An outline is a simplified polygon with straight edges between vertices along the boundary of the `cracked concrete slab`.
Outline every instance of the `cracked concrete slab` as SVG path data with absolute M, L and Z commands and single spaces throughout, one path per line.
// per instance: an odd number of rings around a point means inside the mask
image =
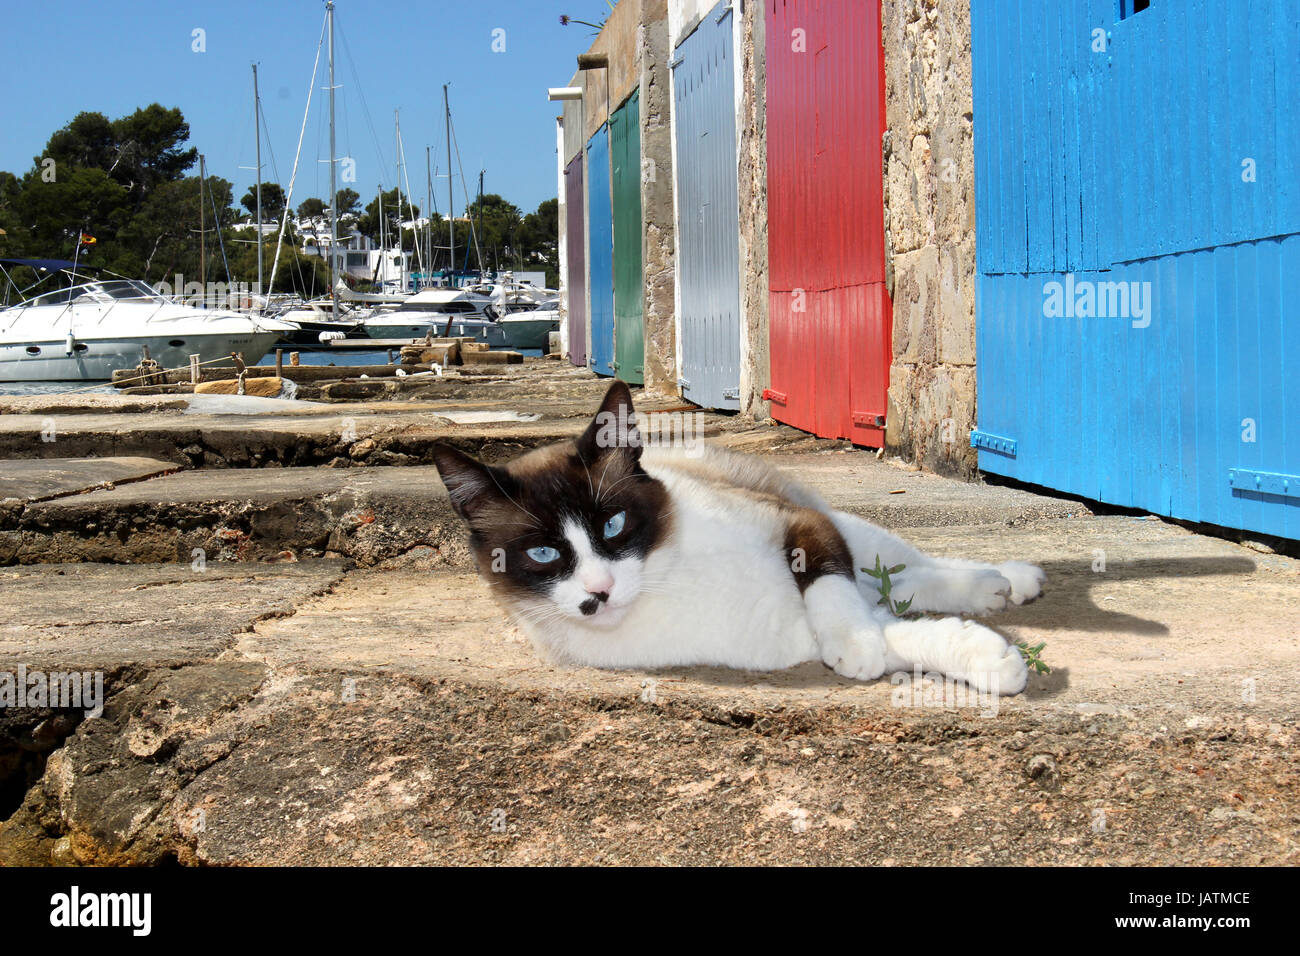
M 0 864 L 806 863 L 1291 864 L 1299 862 L 1300 692 L 1300 561 L 1200 535 L 1162 520 L 1094 513 L 1080 502 L 1012 487 L 951 482 L 784 428 L 706 415 L 708 435 L 795 472 L 836 506 L 870 517 L 934 553 L 1042 563 L 1050 578 L 1042 599 L 989 620 L 1010 637 L 1041 643 L 1051 671 L 993 709 L 923 677 L 856 684 L 812 663 L 773 675 L 699 667 L 647 673 L 558 668 L 542 660 L 500 613 L 471 569 L 462 529 L 423 454 L 439 435 L 500 458 L 581 428 L 604 384 L 561 368 L 553 381 L 529 367 L 516 379 L 445 382 L 423 402 L 332 405 L 300 417 L 194 416 L 168 406 L 114 411 L 47 399 L 40 410 L 102 450 L 118 442 L 175 441 L 184 423 L 189 471 L 0 511 L 0 561 L 42 562 L 63 557 L 99 563 L 0 566 L 0 670 L 103 667 L 112 676 L 102 717 L 51 708 L 0 708 Z M 539 411 L 540 421 L 452 425 L 436 409 Z M 0 444 L 17 441 L 42 415 L 12 408 L 0 420 Z M 294 467 L 297 434 L 308 461 L 336 467 Z M 349 562 L 298 560 L 315 553 L 345 555 Z M 338 434 L 351 416 L 355 442 Z
M 26 503 L 77 493 L 121 482 L 132 482 L 158 476 L 177 469 L 175 464 L 155 459 L 126 457 L 120 458 L 26 459 L 0 461 L 0 500 L 13 499 Z
M 647 673 L 558 668 L 541 660 L 498 610 L 477 577 L 418 552 L 349 573 L 326 590 L 292 599 L 294 613 L 268 616 L 176 668 L 148 670 L 111 700 L 103 718 L 76 728 L 0 835 L 0 860 L 66 863 L 312 864 L 665 862 L 950 863 L 1272 863 L 1300 861 L 1295 780 L 1299 665 L 1291 609 L 1300 602 L 1300 563 L 1141 518 L 1091 517 L 1030 520 L 1016 525 L 910 528 L 909 538 L 936 552 L 1039 561 L 1051 575 L 1044 598 L 991 619 L 1008 636 L 1045 642 L 1052 674 L 1035 676 L 1027 693 L 990 709 L 905 678 L 857 684 L 812 663 L 773 675 L 699 667 Z M 1223 595 L 1248 595 L 1223 616 Z

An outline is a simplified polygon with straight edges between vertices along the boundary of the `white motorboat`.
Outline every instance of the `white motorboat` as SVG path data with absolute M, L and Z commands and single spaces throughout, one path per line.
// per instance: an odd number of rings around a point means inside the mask
M 361 322 L 366 313 L 352 309 L 347 303 L 340 302 L 339 314 L 335 316 L 333 300 L 326 298 L 297 303 L 274 315 L 277 320 L 290 323 L 297 327 L 293 332 L 286 333 L 281 340 L 287 343 L 302 346 L 316 345 L 335 339 L 362 335 Z
M 297 328 L 287 323 L 232 311 L 194 308 L 159 294 L 143 281 L 124 279 L 101 279 L 38 295 L 0 309 L 0 381 L 109 381 L 114 370 L 134 368 L 147 353 L 164 368 L 187 367 L 191 354 L 206 362 L 240 352 L 248 366 L 257 363 L 275 344 L 281 335 Z M 73 264 L 50 260 L 3 260 L 0 265 L 26 265 L 51 274 L 69 269 Z
M 560 315 L 557 309 L 522 308 L 510 310 L 506 316 L 498 320 L 507 344 L 513 349 L 547 349 L 549 332 L 559 331 Z
M 491 346 L 507 346 L 503 330 L 499 324 L 484 313 L 484 307 L 492 303 L 489 298 L 464 289 L 429 289 L 410 296 L 402 303 L 389 309 L 377 308 L 361 324 L 371 339 L 418 339 L 431 334 L 435 337 L 472 337 Z

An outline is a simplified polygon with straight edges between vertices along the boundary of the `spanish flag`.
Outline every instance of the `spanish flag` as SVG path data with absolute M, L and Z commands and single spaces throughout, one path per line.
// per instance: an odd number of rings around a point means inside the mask
M 80 234 L 80 245 L 85 245 L 87 246 L 95 244 L 98 240 L 94 237 L 84 232 Z

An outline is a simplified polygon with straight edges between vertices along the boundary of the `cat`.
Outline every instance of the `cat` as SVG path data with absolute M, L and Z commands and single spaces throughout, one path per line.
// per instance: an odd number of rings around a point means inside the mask
M 693 449 L 646 446 L 637 427 L 629 387 L 617 379 L 611 384 L 596 416 L 579 438 L 532 450 L 503 466 L 487 466 L 444 442 L 435 443 L 433 457 L 456 512 L 467 522 L 477 566 L 502 606 L 545 656 L 559 663 L 615 669 L 705 665 L 771 672 L 817 659 L 848 679 L 869 680 L 898 671 L 940 672 L 985 693 L 1015 695 L 1027 685 L 1027 665 L 1018 649 L 993 630 L 956 616 L 899 619 L 880 603 L 879 581 L 864 572 L 877 564 L 906 566 L 892 578 L 892 597 L 916 612 L 983 615 L 1037 598 L 1046 579 L 1041 569 L 1016 560 L 996 564 L 932 557 L 860 517 L 831 509 L 818 495 L 760 461 L 704 443 Z

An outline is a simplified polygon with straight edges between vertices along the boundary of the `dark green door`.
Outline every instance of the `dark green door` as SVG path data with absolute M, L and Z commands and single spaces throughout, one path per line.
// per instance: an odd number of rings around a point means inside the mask
M 628 383 L 639 384 L 643 383 L 644 351 L 642 233 L 640 178 L 639 95 L 637 90 L 610 118 L 613 213 L 615 332 L 615 375 Z

